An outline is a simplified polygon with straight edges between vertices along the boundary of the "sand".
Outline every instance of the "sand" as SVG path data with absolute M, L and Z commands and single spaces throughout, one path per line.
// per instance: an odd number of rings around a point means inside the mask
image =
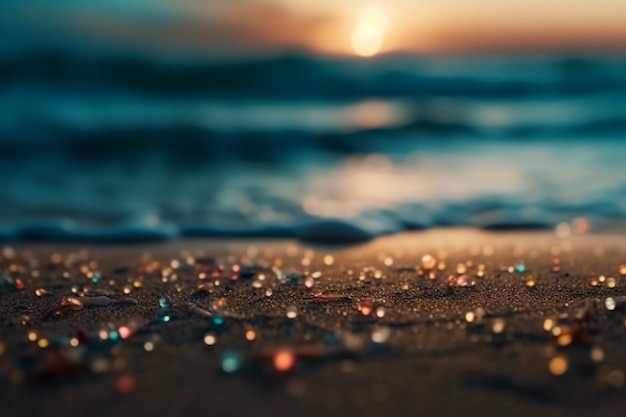
M 557 238 L 553 233 L 489 233 L 470 230 L 436 230 L 381 238 L 364 245 L 344 247 L 308 247 L 292 241 L 187 240 L 157 245 L 116 245 L 26 244 L 14 246 L 15 257 L 7 250 L 1 264 L 0 309 L 0 415 L 68 416 L 156 415 L 277 416 L 359 415 L 363 416 L 412 415 L 618 415 L 626 403 L 624 377 L 626 370 L 625 277 L 619 274 L 619 264 L 626 264 L 626 236 L 588 235 Z M 86 290 L 85 296 L 109 297 L 110 304 L 86 306 L 79 310 L 60 309 L 63 296 L 77 296 Z M 434 257 L 433 280 L 420 266 L 426 253 Z M 159 302 L 166 295 L 173 307 L 162 309 Z M 102 329 L 108 339 L 112 331 L 119 340 L 101 340 Z

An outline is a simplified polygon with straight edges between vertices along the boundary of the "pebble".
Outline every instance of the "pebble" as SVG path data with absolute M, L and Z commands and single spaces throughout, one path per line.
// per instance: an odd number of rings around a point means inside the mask
M 241 356 L 237 352 L 230 350 L 226 350 L 221 354 L 220 359 L 220 365 L 222 370 L 227 373 L 233 373 L 239 370 L 242 366 L 243 362 Z

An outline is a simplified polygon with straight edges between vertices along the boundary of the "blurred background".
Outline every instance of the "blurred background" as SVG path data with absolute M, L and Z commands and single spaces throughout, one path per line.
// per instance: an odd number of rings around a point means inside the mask
M 0 240 L 38 239 L 111 241 L 172 239 L 180 236 L 287 237 L 333 241 L 359 240 L 405 230 L 447 226 L 466 226 L 493 229 L 551 229 L 560 224 L 559 233 L 626 230 L 626 2 L 611 0 L 524 0 L 389 0 L 385 1 L 289 0 L 4 0 L 0 8 Z

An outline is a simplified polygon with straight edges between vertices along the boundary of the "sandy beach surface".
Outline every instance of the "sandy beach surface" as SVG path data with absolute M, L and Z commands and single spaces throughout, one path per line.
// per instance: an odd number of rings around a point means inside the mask
M 626 404 L 624 383 L 626 368 L 626 236 L 578 235 L 563 238 L 547 232 L 486 233 L 473 230 L 437 230 L 384 237 L 364 245 L 343 247 L 306 246 L 294 241 L 187 240 L 156 245 L 21 244 L 3 249 L 0 261 L 0 416 L 152 416 L 159 415 L 204 416 L 435 415 L 468 415 L 553 416 L 619 415 Z

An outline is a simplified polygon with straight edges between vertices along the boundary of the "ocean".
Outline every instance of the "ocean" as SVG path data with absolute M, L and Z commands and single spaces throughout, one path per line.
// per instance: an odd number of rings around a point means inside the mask
M 491 230 L 571 228 L 571 232 L 626 231 L 626 56 L 605 54 L 569 56 L 543 55 L 430 57 L 392 55 L 367 60 L 313 56 L 297 53 L 276 56 L 230 57 L 160 57 L 102 53 L 98 55 L 51 50 L 0 55 L 0 242 L 35 240 L 112 242 L 169 240 L 184 237 L 286 237 L 324 243 L 361 242 L 383 234 L 438 227 L 471 227 Z

